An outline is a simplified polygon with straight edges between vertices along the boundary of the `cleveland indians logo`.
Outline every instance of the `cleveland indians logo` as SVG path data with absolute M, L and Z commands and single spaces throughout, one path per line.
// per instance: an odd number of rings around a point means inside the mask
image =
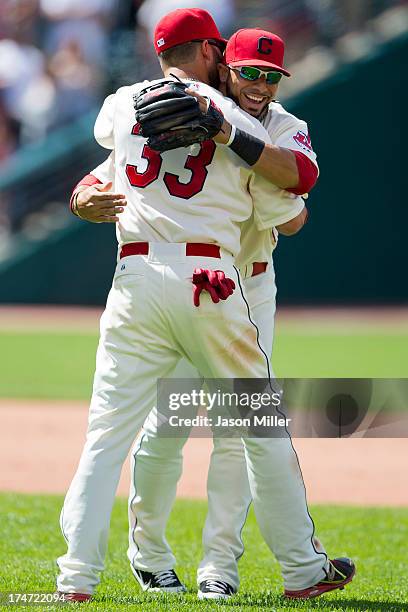
M 313 151 L 310 136 L 304 132 L 300 131 L 297 132 L 297 133 L 293 138 L 297 144 L 301 147 L 305 148 L 310 151 Z
M 263 54 L 268 55 L 272 53 L 273 40 L 271 38 L 265 37 L 260 37 L 258 41 L 258 45 L 257 49 L 259 53 Z

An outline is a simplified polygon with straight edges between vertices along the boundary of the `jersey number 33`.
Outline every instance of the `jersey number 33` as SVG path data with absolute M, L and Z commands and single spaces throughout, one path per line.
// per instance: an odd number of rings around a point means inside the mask
M 182 183 L 176 174 L 165 172 L 163 176 L 163 180 L 170 195 L 184 199 L 188 199 L 201 192 L 208 174 L 207 166 L 212 163 L 216 148 L 216 143 L 212 140 L 201 142 L 199 151 L 197 155 L 188 155 L 184 167 L 191 171 L 191 179 L 186 183 Z M 158 179 L 163 161 L 161 154 L 145 144 L 142 151 L 141 155 L 143 159 L 147 160 L 147 169 L 143 172 L 139 172 L 136 165 L 126 164 L 126 174 L 131 185 L 143 189 Z M 139 135 L 140 128 L 139 124 L 135 124 L 132 130 L 132 134 L 136 136 Z

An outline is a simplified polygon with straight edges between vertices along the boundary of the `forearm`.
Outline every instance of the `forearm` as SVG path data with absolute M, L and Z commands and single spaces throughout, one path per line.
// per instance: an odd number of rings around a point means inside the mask
M 273 145 L 266 144 L 258 161 L 253 167 L 253 170 L 278 187 L 285 190 L 298 187 L 299 182 L 299 174 L 295 154 L 291 150 Z
M 215 141 L 228 146 L 247 163 L 252 167 L 254 171 L 279 188 L 290 191 L 299 196 L 309 192 L 316 183 L 318 176 L 317 166 L 303 153 L 271 144 L 267 144 L 256 138 L 233 127 L 225 120 L 221 130 L 214 139 Z

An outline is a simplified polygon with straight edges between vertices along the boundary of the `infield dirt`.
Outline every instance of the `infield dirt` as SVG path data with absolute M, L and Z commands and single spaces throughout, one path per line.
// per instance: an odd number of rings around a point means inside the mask
M 84 402 L 0 399 L 0 490 L 21 492 L 64 493 L 67 489 L 77 466 L 86 430 L 88 405 Z M 408 489 L 404 484 L 408 470 L 407 440 L 402 438 L 360 439 L 344 439 L 296 439 L 295 444 L 300 460 L 310 502 L 317 503 L 396 506 L 408 506 Z M 41 329 L 70 329 L 97 332 L 100 308 L 25 306 L 0 306 L 0 329 L 8 330 Z M 401 332 L 408 328 L 408 310 L 404 308 L 385 309 L 341 309 L 337 311 L 317 309 L 278 309 L 278 319 L 283 322 L 301 322 L 321 327 L 332 323 L 334 315 L 338 323 L 348 329 L 354 326 L 358 329 L 374 322 L 377 326 Z M 206 497 L 206 478 L 212 440 L 194 438 L 186 444 L 184 456 L 184 472 L 178 488 L 179 497 L 200 498 Z M 127 495 L 129 475 L 129 462 L 125 462 L 118 491 L 119 495 Z
M 21 492 L 52 493 L 63 493 L 67 490 L 77 465 L 84 440 L 87 422 L 87 404 L 82 402 L 63 402 L 8 400 L 0 400 L 0 420 L 2 424 L 0 438 L 0 490 Z M 404 485 L 408 468 L 407 439 L 383 438 L 379 439 L 298 439 L 294 441 L 300 460 L 307 489 L 309 503 L 319 503 L 392 506 L 408 506 L 408 489 Z M 201 498 L 206 497 L 206 477 L 212 444 L 211 439 L 189 439 L 185 449 L 183 475 L 178 488 L 178 497 Z M 123 468 L 118 495 L 127 495 L 129 478 L 129 460 Z

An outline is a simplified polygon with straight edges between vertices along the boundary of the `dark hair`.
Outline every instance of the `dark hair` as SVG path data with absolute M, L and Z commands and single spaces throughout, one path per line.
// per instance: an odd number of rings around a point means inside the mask
M 198 48 L 202 41 L 191 41 L 186 43 L 175 46 L 168 49 L 159 54 L 159 58 L 160 62 L 165 64 L 168 66 L 176 66 L 194 61 L 197 53 Z

